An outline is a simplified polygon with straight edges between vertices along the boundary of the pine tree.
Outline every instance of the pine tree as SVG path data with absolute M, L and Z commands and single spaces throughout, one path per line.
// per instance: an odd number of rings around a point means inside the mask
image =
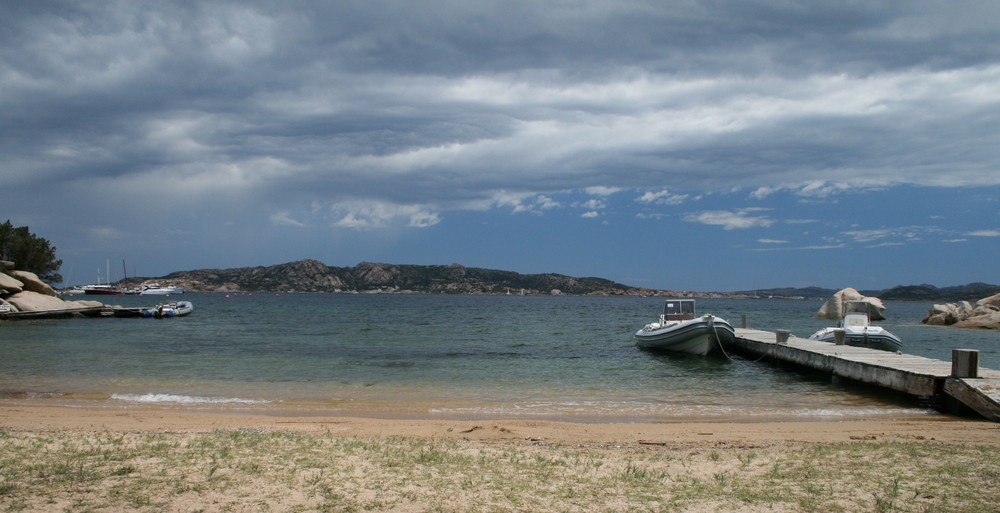
M 0 225 L 0 260 L 13 261 L 17 269 L 34 273 L 41 279 L 50 283 L 58 283 L 62 281 L 61 275 L 56 272 L 62 266 L 62 261 L 55 257 L 56 248 L 50 245 L 48 240 L 36 236 L 30 232 L 28 226 L 14 227 L 9 219 Z

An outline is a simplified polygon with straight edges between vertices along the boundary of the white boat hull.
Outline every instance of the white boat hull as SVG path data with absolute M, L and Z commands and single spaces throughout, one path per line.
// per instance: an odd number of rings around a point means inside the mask
M 845 344 L 858 347 L 863 347 L 888 351 L 899 351 L 902 347 L 901 339 L 880 327 L 873 326 L 865 327 L 851 327 L 843 328 L 844 332 Z M 809 337 L 812 340 L 832 343 L 836 343 L 836 328 L 821 329 Z
M 692 320 L 650 324 L 635 333 L 636 346 L 646 349 L 662 350 L 695 355 L 704 356 L 709 354 L 718 348 L 720 342 L 731 342 L 735 336 L 735 329 L 726 320 L 710 315 L 706 315 Z
M 167 318 L 184 316 L 190 314 L 194 308 L 192 303 L 187 301 L 177 301 L 179 302 L 163 304 L 151 309 L 145 309 L 141 311 L 141 316 L 145 317 L 162 318 Z
M 139 291 L 139 295 L 145 296 L 146 295 L 161 295 L 182 294 L 186 291 L 182 288 L 178 287 L 166 286 L 168 287 L 161 287 L 145 288 Z

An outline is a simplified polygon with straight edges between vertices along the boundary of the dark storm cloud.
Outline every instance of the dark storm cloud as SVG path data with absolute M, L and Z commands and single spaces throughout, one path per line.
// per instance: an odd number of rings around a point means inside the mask
M 517 198 L 590 187 L 628 188 L 743 189 L 839 190 L 816 184 L 839 180 L 880 185 L 996 185 L 1000 84 L 1000 5 L 993 2 L 587 2 L 362 2 L 8 2 L 0 6 L 0 144 L 5 202 L 26 209 L 19 199 L 45 194 L 57 202 L 79 194 L 154 195 L 165 202 L 211 211 L 203 202 L 224 197 L 227 209 L 267 209 L 286 222 L 377 225 L 395 218 L 433 220 L 436 211 L 518 205 Z

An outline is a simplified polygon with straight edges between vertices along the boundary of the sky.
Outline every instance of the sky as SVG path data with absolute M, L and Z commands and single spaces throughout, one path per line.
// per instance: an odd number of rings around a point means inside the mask
M 340 268 L 370 262 L 476 267 L 610 279 L 634 286 L 676 290 L 727 291 L 810 286 L 868 289 L 927 283 L 942 287 L 1000 279 L 1000 1 L 793 1 L 774 0 L 532 1 L 156 1 L 0 1 L 0 220 L 27 227 L 56 246 L 65 283 L 81 284 L 133 275 L 156 277 L 182 270 L 272 265 L 309 258 Z

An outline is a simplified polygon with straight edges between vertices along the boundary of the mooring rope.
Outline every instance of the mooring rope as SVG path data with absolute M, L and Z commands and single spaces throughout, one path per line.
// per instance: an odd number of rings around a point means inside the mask
M 718 333 L 718 328 L 715 326 L 714 319 L 711 324 L 713 330 L 720 348 L 724 356 L 731 361 L 734 360 L 726 351 L 722 342 L 721 338 Z M 755 363 L 760 361 L 769 355 L 769 348 L 763 352 L 758 359 L 751 361 Z

